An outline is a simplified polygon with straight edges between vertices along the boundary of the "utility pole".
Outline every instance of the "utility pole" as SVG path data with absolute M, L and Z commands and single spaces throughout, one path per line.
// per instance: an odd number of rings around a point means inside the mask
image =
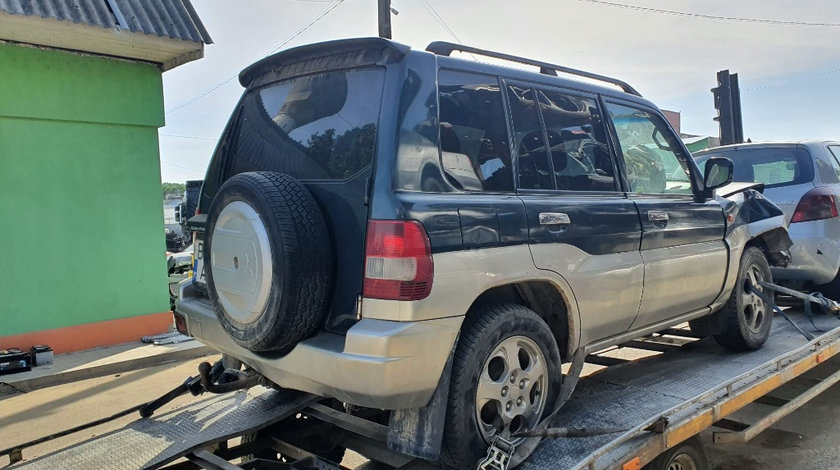
M 392 38 L 391 19 L 391 0 L 378 0 L 378 21 L 379 37 L 390 39 Z
M 743 132 L 740 97 L 740 92 L 737 74 L 730 74 L 729 70 L 722 70 L 717 73 L 717 80 L 718 86 L 710 90 L 713 92 L 715 108 L 718 110 L 718 115 L 714 120 L 719 122 L 719 133 L 721 144 L 725 145 L 739 143 L 743 143 Z

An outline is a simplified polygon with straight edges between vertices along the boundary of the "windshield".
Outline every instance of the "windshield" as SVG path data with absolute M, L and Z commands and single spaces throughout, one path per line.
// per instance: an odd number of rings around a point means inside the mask
M 695 159 L 702 172 L 705 170 L 705 164 L 711 156 L 720 156 L 730 158 L 734 164 L 734 174 L 733 181 L 740 182 L 751 182 L 764 183 L 766 187 L 777 187 L 800 184 L 809 182 L 814 178 L 810 154 L 804 149 L 791 147 L 787 148 L 775 147 L 735 148 L 727 149 L 712 149 L 702 154 L 697 155 Z

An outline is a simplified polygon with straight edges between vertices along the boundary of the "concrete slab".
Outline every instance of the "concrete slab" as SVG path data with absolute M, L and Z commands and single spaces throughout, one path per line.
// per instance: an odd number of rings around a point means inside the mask
M 156 345 L 134 342 L 55 356 L 53 364 L 33 367 L 31 371 L 0 376 L 0 400 L 6 395 L 49 387 L 86 379 L 125 372 L 162 364 L 205 356 L 215 352 L 197 340 L 193 340 L 175 344 Z

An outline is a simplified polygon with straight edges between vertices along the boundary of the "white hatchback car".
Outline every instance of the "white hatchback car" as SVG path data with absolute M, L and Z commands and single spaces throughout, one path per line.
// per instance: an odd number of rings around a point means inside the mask
M 710 156 L 726 156 L 734 162 L 734 182 L 759 182 L 765 184 L 764 195 L 782 209 L 789 226 L 789 234 L 794 243 L 791 249 L 791 262 L 786 268 L 776 267 L 772 268 L 774 279 L 801 288 L 815 289 L 834 299 L 840 298 L 840 221 L 837 204 L 840 193 L 840 142 L 826 141 L 801 141 L 797 142 L 755 143 L 730 145 L 697 152 L 693 155 L 701 169 Z

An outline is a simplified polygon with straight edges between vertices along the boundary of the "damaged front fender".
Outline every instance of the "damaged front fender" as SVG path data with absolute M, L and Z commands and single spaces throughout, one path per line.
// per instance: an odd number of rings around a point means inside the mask
M 749 184 L 734 188 L 728 186 L 722 189 L 736 189 L 736 191 L 724 192 L 727 196 L 720 199 L 727 222 L 726 238 L 731 246 L 743 246 L 752 241 L 762 248 L 772 266 L 784 267 L 790 262 L 789 250 L 793 243 L 788 234 L 786 222 L 782 210 L 771 201 L 765 198 L 762 193 L 763 185 L 759 184 Z

